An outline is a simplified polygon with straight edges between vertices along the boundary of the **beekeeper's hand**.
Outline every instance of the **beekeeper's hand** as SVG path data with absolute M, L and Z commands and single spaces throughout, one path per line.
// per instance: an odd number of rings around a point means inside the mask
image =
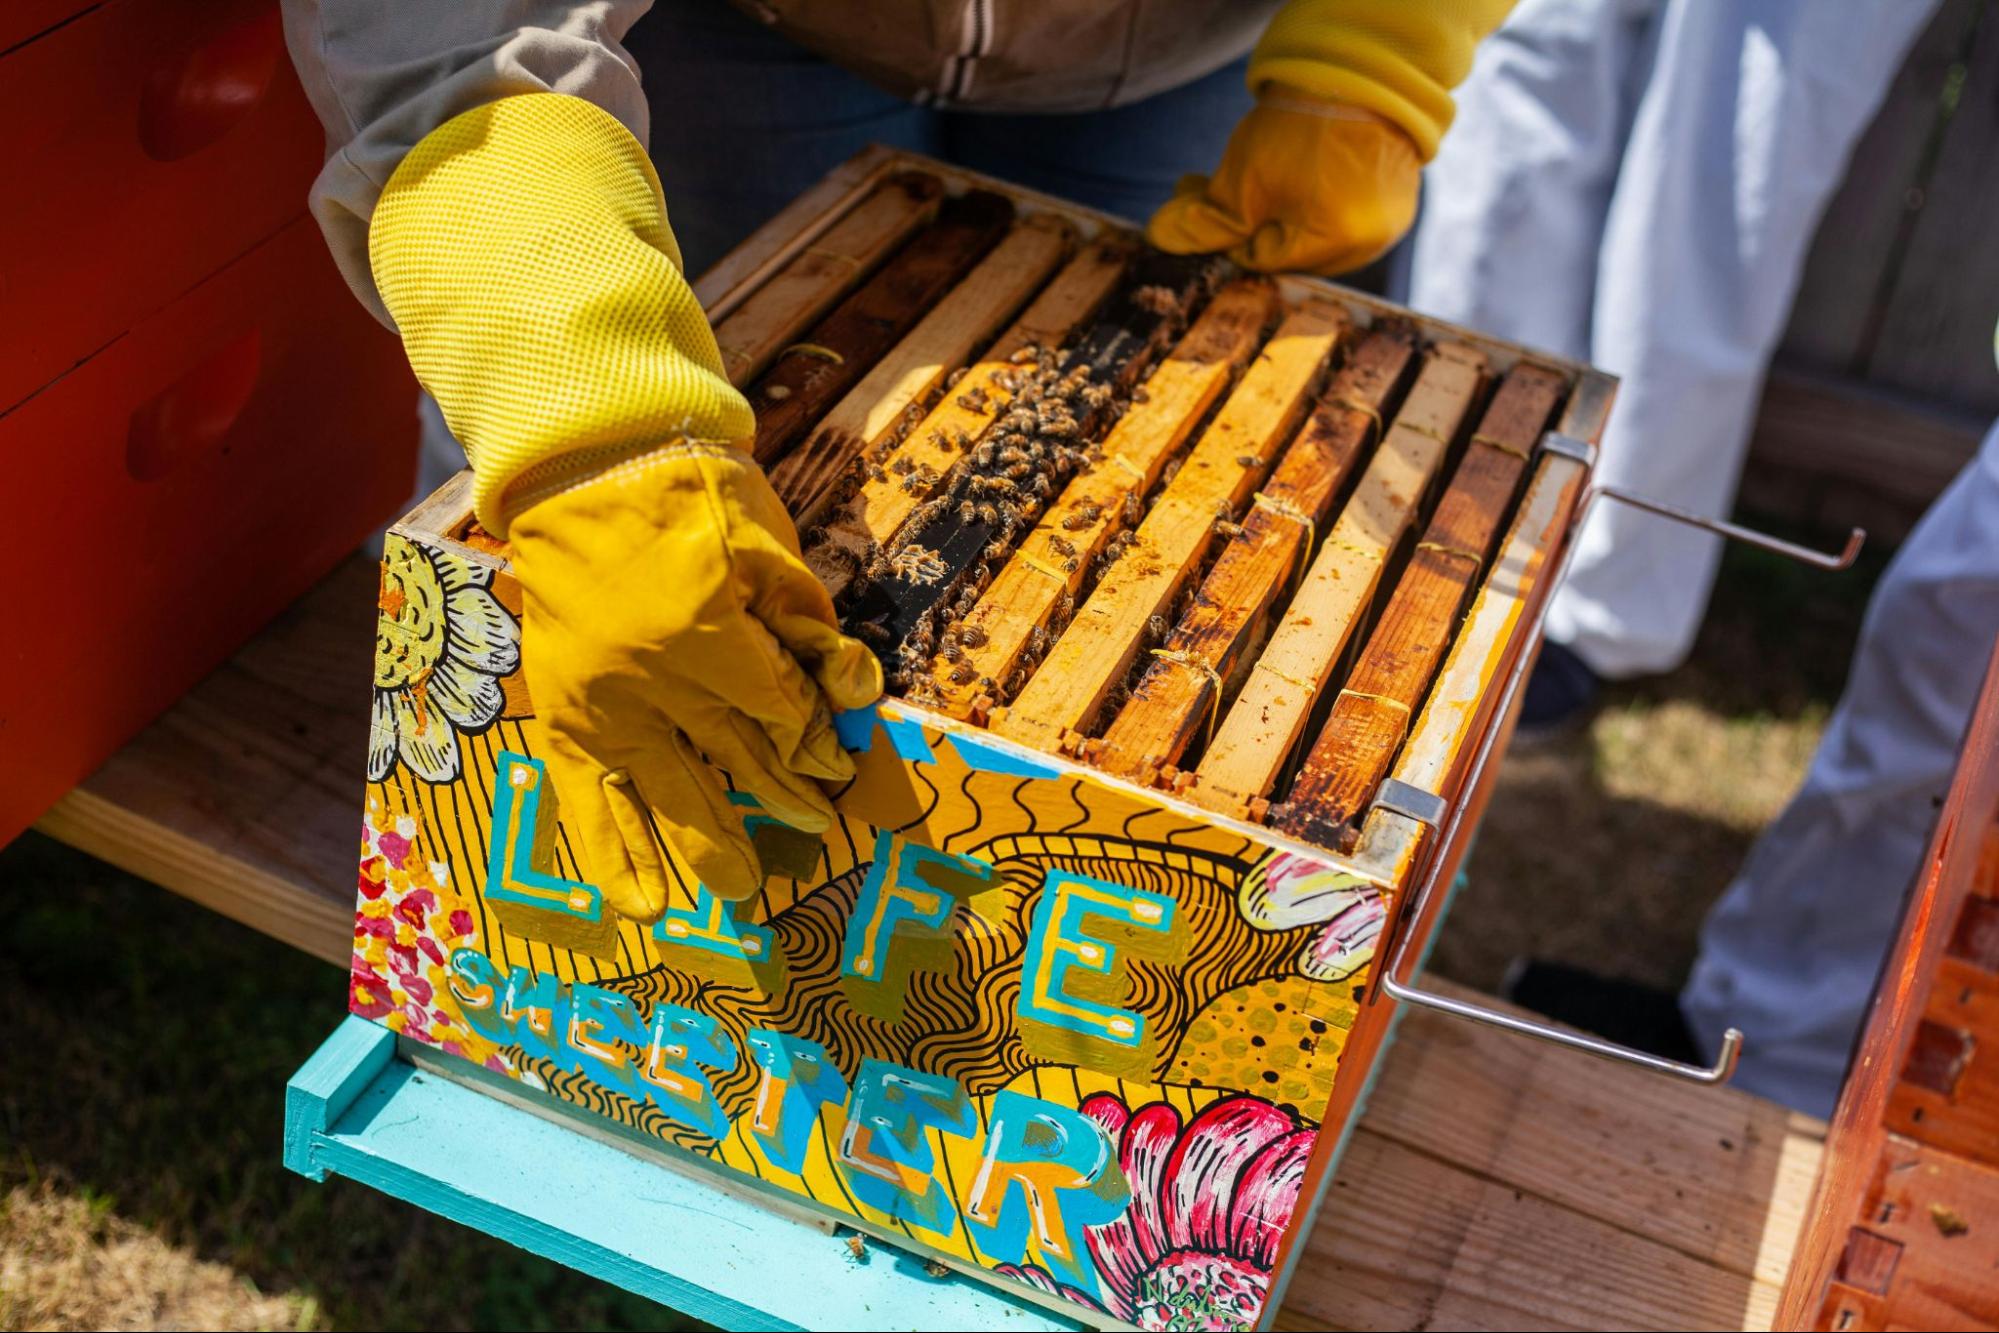
M 663 836 L 718 896 L 749 897 L 762 878 L 752 845 L 703 751 L 779 820 L 810 832 L 827 829 L 833 811 L 817 782 L 850 779 L 854 766 L 835 740 L 830 710 L 862 706 L 881 693 L 880 667 L 865 647 L 839 633 L 828 595 L 802 564 L 792 524 L 745 448 L 755 426 L 747 401 L 727 382 L 712 332 L 683 275 L 657 180 L 643 148 L 615 118 L 579 98 L 543 93 L 507 97 L 463 113 L 426 136 L 406 157 L 382 193 L 370 229 L 371 270 L 418 373 L 473 461 L 475 507 L 484 526 L 512 543 L 513 571 L 524 591 L 524 665 L 564 823 L 583 843 L 584 870 L 620 914 L 647 923 L 663 913 L 669 876 L 653 834 Z
M 1157 247 L 1179 253 L 1223 252 L 1254 270 L 1338 274 L 1374 260 L 1404 234 L 1415 218 L 1421 166 L 1432 157 L 1453 115 L 1452 90 L 1468 73 L 1475 45 L 1508 13 L 1513 0 L 1292 0 L 1273 19 L 1250 59 L 1248 78 L 1258 103 L 1238 124 L 1213 175 L 1188 176 L 1149 222 L 1147 236 Z
M 1214 175 L 1184 177 L 1174 195 L 1152 218 L 1147 236 L 1157 247 L 1176 253 L 1224 252 L 1243 266 L 1265 272 L 1294 271 L 1335 275 L 1364 265 L 1390 248 L 1414 222 L 1422 166 L 1415 145 L 1400 128 L 1359 107 L 1319 101 L 1285 88 L 1272 88 L 1238 124 Z

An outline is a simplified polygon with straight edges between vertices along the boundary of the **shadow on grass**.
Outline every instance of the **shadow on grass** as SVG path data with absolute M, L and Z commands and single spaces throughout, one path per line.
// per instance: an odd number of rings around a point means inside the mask
M 280 1162 L 283 1084 L 345 1012 L 345 977 L 337 970 L 49 840 L 31 833 L 0 852 L 0 889 L 9 905 L 0 933 L 0 1191 L 44 1181 L 94 1200 L 204 1258 L 227 1264 L 266 1292 L 309 1294 L 332 1326 L 358 1328 L 693 1328 L 701 1326 L 652 1303 L 346 1181 L 314 1184 L 285 1171 Z
M 1752 831 L 1642 798 L 1612 795 L 1590 779 L 1586 743 L 1577 741 L 1510 761 L 1492 800 L 1468 865 L 1468 882 L 1454 904 L 1435 947 L 1434 966 L 1439 973 L 1489 992 L 1497 992 L 1512 960 L 1529 957 L 1557 961 L 1663 988 L 1678 988 L 1691 965 L 1701 920 L 1755 842 Z
M 1760 823 L 1774 816 L 1798 774 L 1757 771 L 1754 730 L 1782 730 L 1807 749 L 1842 690 L 1869 595 L 1893 551 L 1869 546 L 1851 570 L 1831 574 L 1743 544 L 1726 546 L 1708 615 L 1687 662 L 1669 674 L 1607 686 L 1592 728 L 1536 745 L 1518 743 L 1507 757 L 1468 865 L 1469 883 L 1447 920 L 1433 955 L 1438 972 L 1494 992 L 1515 957 L 1540 957 L 1675 990 L 1692 964 L 1701 920 L 1748 855 Z M 1787 530 L 1751 518 L 1746 522 L 1819 549 L 1838 545 L 1826 532 Z

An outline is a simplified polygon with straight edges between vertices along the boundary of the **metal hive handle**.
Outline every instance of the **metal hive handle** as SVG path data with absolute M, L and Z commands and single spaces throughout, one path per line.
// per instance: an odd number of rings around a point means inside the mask
M 1701 1066 L 1670 1060 L 1586 1034 L 1573 1032 L 1429 991 L 1402 980 L 1415 937 L 1414 926 L 1437 889 L 1445 859 L 1442 850 L 1452 844 L 1464 817 L 1463 804 L 1451 805 L 1438 796 L 1411 788 L 1385 802 L 1403 814 L 1431 827 L 1434 835 L 1428 866 L 1403 915 L 1403 924 L 1379 981 L 1382 990 L 1396 1000 L 1704 1085 L 1719 1085 L 1732 1077 L 1744 1037 L 1738 1028 L 1727 1029 L 1713 1065 Z M 1823 553 L 1722 520 L 1702 516 L 1666 503 L 1609 486 L 1591 486 L 1579 507 L 1563 559 L 1537 612 L 1530 638 L 1539 635 L 1555 596 L 1568 573 L 1580 543 L 1577 538 L 1597 501 L 1605 499 L 1780 554 L 1821 569 L 1839 571 L 1851 567 L 1866 538 L 1863 529 L 1853 528 L 1841 552 Z M 1476 791 L 1502 728 L 1493 724 L 1482 737 L 1461 790 Z M 1525 679 L 1530 655 L 1523 652 L 1510 670 L 1493 718 L 1506 718 Z M 1595 453 L 1591 446 L 1551 431 L 1542 443 L 1543 450 L 1589 463 Z

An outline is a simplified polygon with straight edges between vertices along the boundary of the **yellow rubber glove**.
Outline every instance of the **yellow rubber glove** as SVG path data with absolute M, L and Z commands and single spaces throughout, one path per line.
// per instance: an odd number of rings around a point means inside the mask
M 1159 247 L 1181 253 L 1228 251 L 1237 261 L 1256 269 L 1338 273 L 1370 261 L 1399 239 L 1414 218 L 1420 165 L 1432 157 L 1454 113 L 1451 92 L 1468 73 L 1476 44 L 1503 20 L 1515 0 L 1291 0 L 1272 20 L 1252 55 L 1247 80 L 1259 103 L 1239 124 L 1213 177 L 1189 176 L 1149 223 L 1148 236 Z
M 751 409 L 726 378 L 710 327 L 682 274 L 658 182 L 643 148 L 617 120 L 588 102 L 557 94 L 525 94 L 482 105 L 438 127 L 408 154 L 383 192 L 370 228 L 371 271 L 418 373 L 473 461 L 475 508 L 486 528 L 509 539 L 525 603 L 524 664 L 564 822 L 581 839 L 586 872 L 623 916 L 650 922 L 663 912 L 668 875 L 648 821 L 719 896 L 748 897 L 761 881 L 756 856 L 718 776 L 695 753 L 705 751 L 775 817 L 811 832 L 827 828 L 832 808 L 813 780 L 846 780 L 853 764 L 834 742 L 828 706 L 859 707 L 880 693 L 879 666 L 862 645 L 838 633 L 829 597 L 800 561 L 795 531 L 758 468 L 741 449 L 755 430 Z

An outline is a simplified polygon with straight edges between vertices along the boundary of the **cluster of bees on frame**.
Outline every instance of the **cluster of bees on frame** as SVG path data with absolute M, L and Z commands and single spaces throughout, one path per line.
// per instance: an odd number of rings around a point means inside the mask
M 1090 437 L 1115 406 L 1116 390 L 1084 364 L 1063 369 L 1048 348 L 1030 344 L 1011 354 L 1009 367 L 990 379 L 1006 403 L 979 436 L 957 430 L 948 443 L 963 456 L 944 491 L 920 506 L 893 541 L 870 548 L 844 601 L 852 609 L 872 584 L 899 583 L 898 596 L 929 597 L 934 605 L 899 644 L 880 623 L 858 618 L 847 626 L 884 657 L 889 691 L 917 703 L 937 701 L 932 662 L 953 685 L 973 685 L 993 697 L 1009 697 L 1022 686 L 1075 610 L 1075 595 L 1064 591 L 1047 626 L 1031 629 L 1026 651 L 1003 682 L 980 676 L 968 657 L 985 643 L 985 631 L 964 622 L 992 579 L 1071 477 L 1101 456 Z M 896 479 L 913 495 L 934 492 L 939 478 L 925 465 L 894 457 L 900 433 L 862 462 L 862 476 L 878 484 Z M 1085 503 L 1067 515 L 1046 542 L 1068 575 L 1077 573 L 1087 548 L 1067 534 L 1095 530 L 1106 515 L 1101 506 Z M 1125 552 L 1145 505 L 1132 494 L 1109 519 L 1117 530 L 1092 559 L 1082 585 L 1091 586 Z M 969 563 L 947 561 L 933 543 L 976 527 L 984 530 L 984 546 Z M 994 407 L 984 387 L 959 390 L 960 370 L 945 385 L 966 411 L 984 413 Z M 1178 310 L 1180 297 L 1162 287 L 1156 299 Z M 1145 402 L 1144 389 L 1134 388 L 1131 400 Z M 912 407 L 909 425 L 924 414 Z

